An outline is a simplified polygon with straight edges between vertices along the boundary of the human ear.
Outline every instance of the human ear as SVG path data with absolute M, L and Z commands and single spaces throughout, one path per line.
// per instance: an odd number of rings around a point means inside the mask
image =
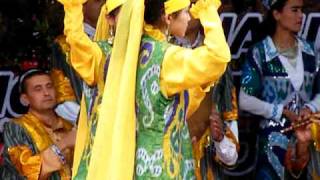
M 22 94 L 20 97 L 20 101 L 22 105 L 27 106 L 29 106 L 30 102 L 26 94 Z

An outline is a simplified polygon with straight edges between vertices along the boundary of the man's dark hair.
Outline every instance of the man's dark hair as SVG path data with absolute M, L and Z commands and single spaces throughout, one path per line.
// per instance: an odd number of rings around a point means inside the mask
M 34 76 L 41 75 L 46 75 L 50 76 L 48 72 L 40 69 L 31 69 L 29 70 L 24 73 L 23 74 L 20 78 L 19 88 L 20 94 L 26 93 L 26 81 L 32 77 Z

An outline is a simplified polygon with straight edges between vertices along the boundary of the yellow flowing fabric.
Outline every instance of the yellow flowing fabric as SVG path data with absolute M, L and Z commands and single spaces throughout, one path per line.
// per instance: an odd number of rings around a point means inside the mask
M 87 113 L 86 108 L 81 108 L 79 118 L 77 129 L 77 130 L 82 133 L 77 133 L 76 142 L 74 152 L 74 160 L 73 165 L 72 174 L 75 175 L 77 174 L 78 168 L 81 158 L 85 146 L 85 142 L 87 142 L 86 138 L 88 137 L 89 131 L 87 124 L 88 119 L 87 118 Z M 96 41 L 106 41 L 108 38 L 108 32 L 109 26 L 106 20 L 104 19 L 106 19 L 105 14 L 106 16 L 106 5 L 104 5 L 101 9 L 99 17 L 97 22 L 96 33 L 94 37 L 95 42 Z M 81 107 L 85 107 L 85 102 L 84 97 L 82 97 L 81 102 Z
M 106 11 L 106 5 L 104 5 L 101 9 L 99 17 L 97 22 L 96 31 L 94 38 L 95 41 L 106 41 L 108 38 L 108 32 L 109 26 L 106 20 L 106 17 L 105 17 L 107 9 Z
M 96 134 L 92 150 L 92 154 L 87 179 L 132 179 L 134 166 L 135 144 L 135 76 L 143 23 L 144 1 L 140 0 L 134 2 L 130 0 L 122 6 L 119 16 L 116 35 L 110 62 L 107 78 L 99 114 L 98 125 L 96 130 Z M 90 85 L 96 84 L 99 79 L 98 76 L 100 62 L 104 59 L 103 55 L 99 47 L 96 43 L 90 41 L 87 36 L 83 33 L 83 18 L 82 11 L 79 9 L 86 0 L 59 0 L 64 6 L 65 12 L 65 29 L 64 31 L 67 36 L 67 41 L 73 49 L 70 54 L 72 63 L 86 83 Z M 78 126 L 78 130 L 77 139 L 74 160 L 73 175 L 76 175 L 81 157 L 89 130 L 87 126 L 87 114 L 85 109 L 81 108 L 80 119 Z M 98 22 L 95 39 L 97 41 L 108 39 L 108 25 L 105 20 L 106 8 L 103 7 Z M 84 104 L 82 99 L 82 107 Z
M 107 77 L 103 96 L 95 139 L 93 147 L 90 165 L 87 178 L 95 180 L 101 179 L 124 180 L 133 178 L 135 150 L 136 123 L 135 112 L 135 92 L 136 70 L 139 51 L 140 42 L 142 31 L 144 12 L 144 0 L 128 0 L 122 7 L 119 16 L 116 34 Z
M 89 130 L 87 124 L 87 113 L 86 108 L 81 108 L 80 112 L 78 125 L 77 128 L 77 132 L 81 132 L 82 133 L 77 133 L 76 142 L 74 150 L 74 158 L 73 162 L 72 175 L 76 175 L 78 170 L 78 168 L 85 145 L 86 139 L 89 132 Z M 81 107 L 85 107 L 85 102 L 84 97 L 82 97 L 81 102 Z

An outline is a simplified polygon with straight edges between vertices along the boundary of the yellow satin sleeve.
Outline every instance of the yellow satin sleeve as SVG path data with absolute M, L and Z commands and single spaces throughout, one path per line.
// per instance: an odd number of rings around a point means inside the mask
M 18 171 L 21 175 L 27 177 L 28 180 L 36 180 L 45 178 L 49 177 L 52 172 L 60 170 L 62 167 L 62 165 L 59 159 L 54 153 L 51 149 L 48 148 L 39 154 L 33 155 L 31 150 L 28 146 L 24 145 L 19 146 L 11 147 L 8 149 L 8 153 L 10 157 L 10 159 Z
M 99 65 L 103 57 L 102 51 L 101 50 L 97 43 L 93 42 L 84 32 L 83 22 L 82 1 L 71 3 L 67 0 L 59 0 L 64 6 L 65 13 L 64 24 L 64 32 L 66 36 L 66 40 L 70 47 L 70 63 L 84 81 L 89 85 L 94 85 L 97 81 Z
M 51 73 L 50 74 L 53 81 L 54 86 L 57 94 L 57 104 L 62 103 L 66 101 L 75 101 L 76 99 L 69 79 L 65 76 L 61 70 L 57 69 L 52 69 Z
M 230 50 L 226 41 L 220 19 L 216 8 L 215 1 L 207 0 L 199 0 L 190 11 L 195 18 L 199 17 L 201 23 L 204 29 L 205 36 L 204 45 L 193 50 L 177 46 L 172 46 L 168 48 L 165 54 L 160 75 L 160 84 L 162 93 L 166 96 L 169 97 L 186 89 L 190 89 L 199 86 L 203 86 L 217 81 L 224 72 L 231 57 Z
M 8 153 L 10 157 L 10 159 L 15 166 L 19 173 L 24 176 L 29 180 L 38 180 L 41 172 L 41 156 L 39 155 L 32 155 L 32 151 L 30 150 L 28 146 L 14 146 L 16 147 L 11 147 L 8 149 Z

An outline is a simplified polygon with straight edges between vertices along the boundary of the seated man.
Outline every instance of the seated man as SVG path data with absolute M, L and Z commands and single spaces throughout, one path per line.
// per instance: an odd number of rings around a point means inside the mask
M 55 88 L 52 80 L 49 74 L 43 71 L 33 69 L 24 74 L 21 78 L 20 82 L 21 102 L 29 106 L 28 113 L 19 118 L 14 119 L 4 125 L 4 163 L 1 174 L 0 179 L 71 179 L 71 169 L 73 153 L 73 148 L 75 143 L 76 131 L 71 124 L 57 115 L 54 110 L 57 101 Z

